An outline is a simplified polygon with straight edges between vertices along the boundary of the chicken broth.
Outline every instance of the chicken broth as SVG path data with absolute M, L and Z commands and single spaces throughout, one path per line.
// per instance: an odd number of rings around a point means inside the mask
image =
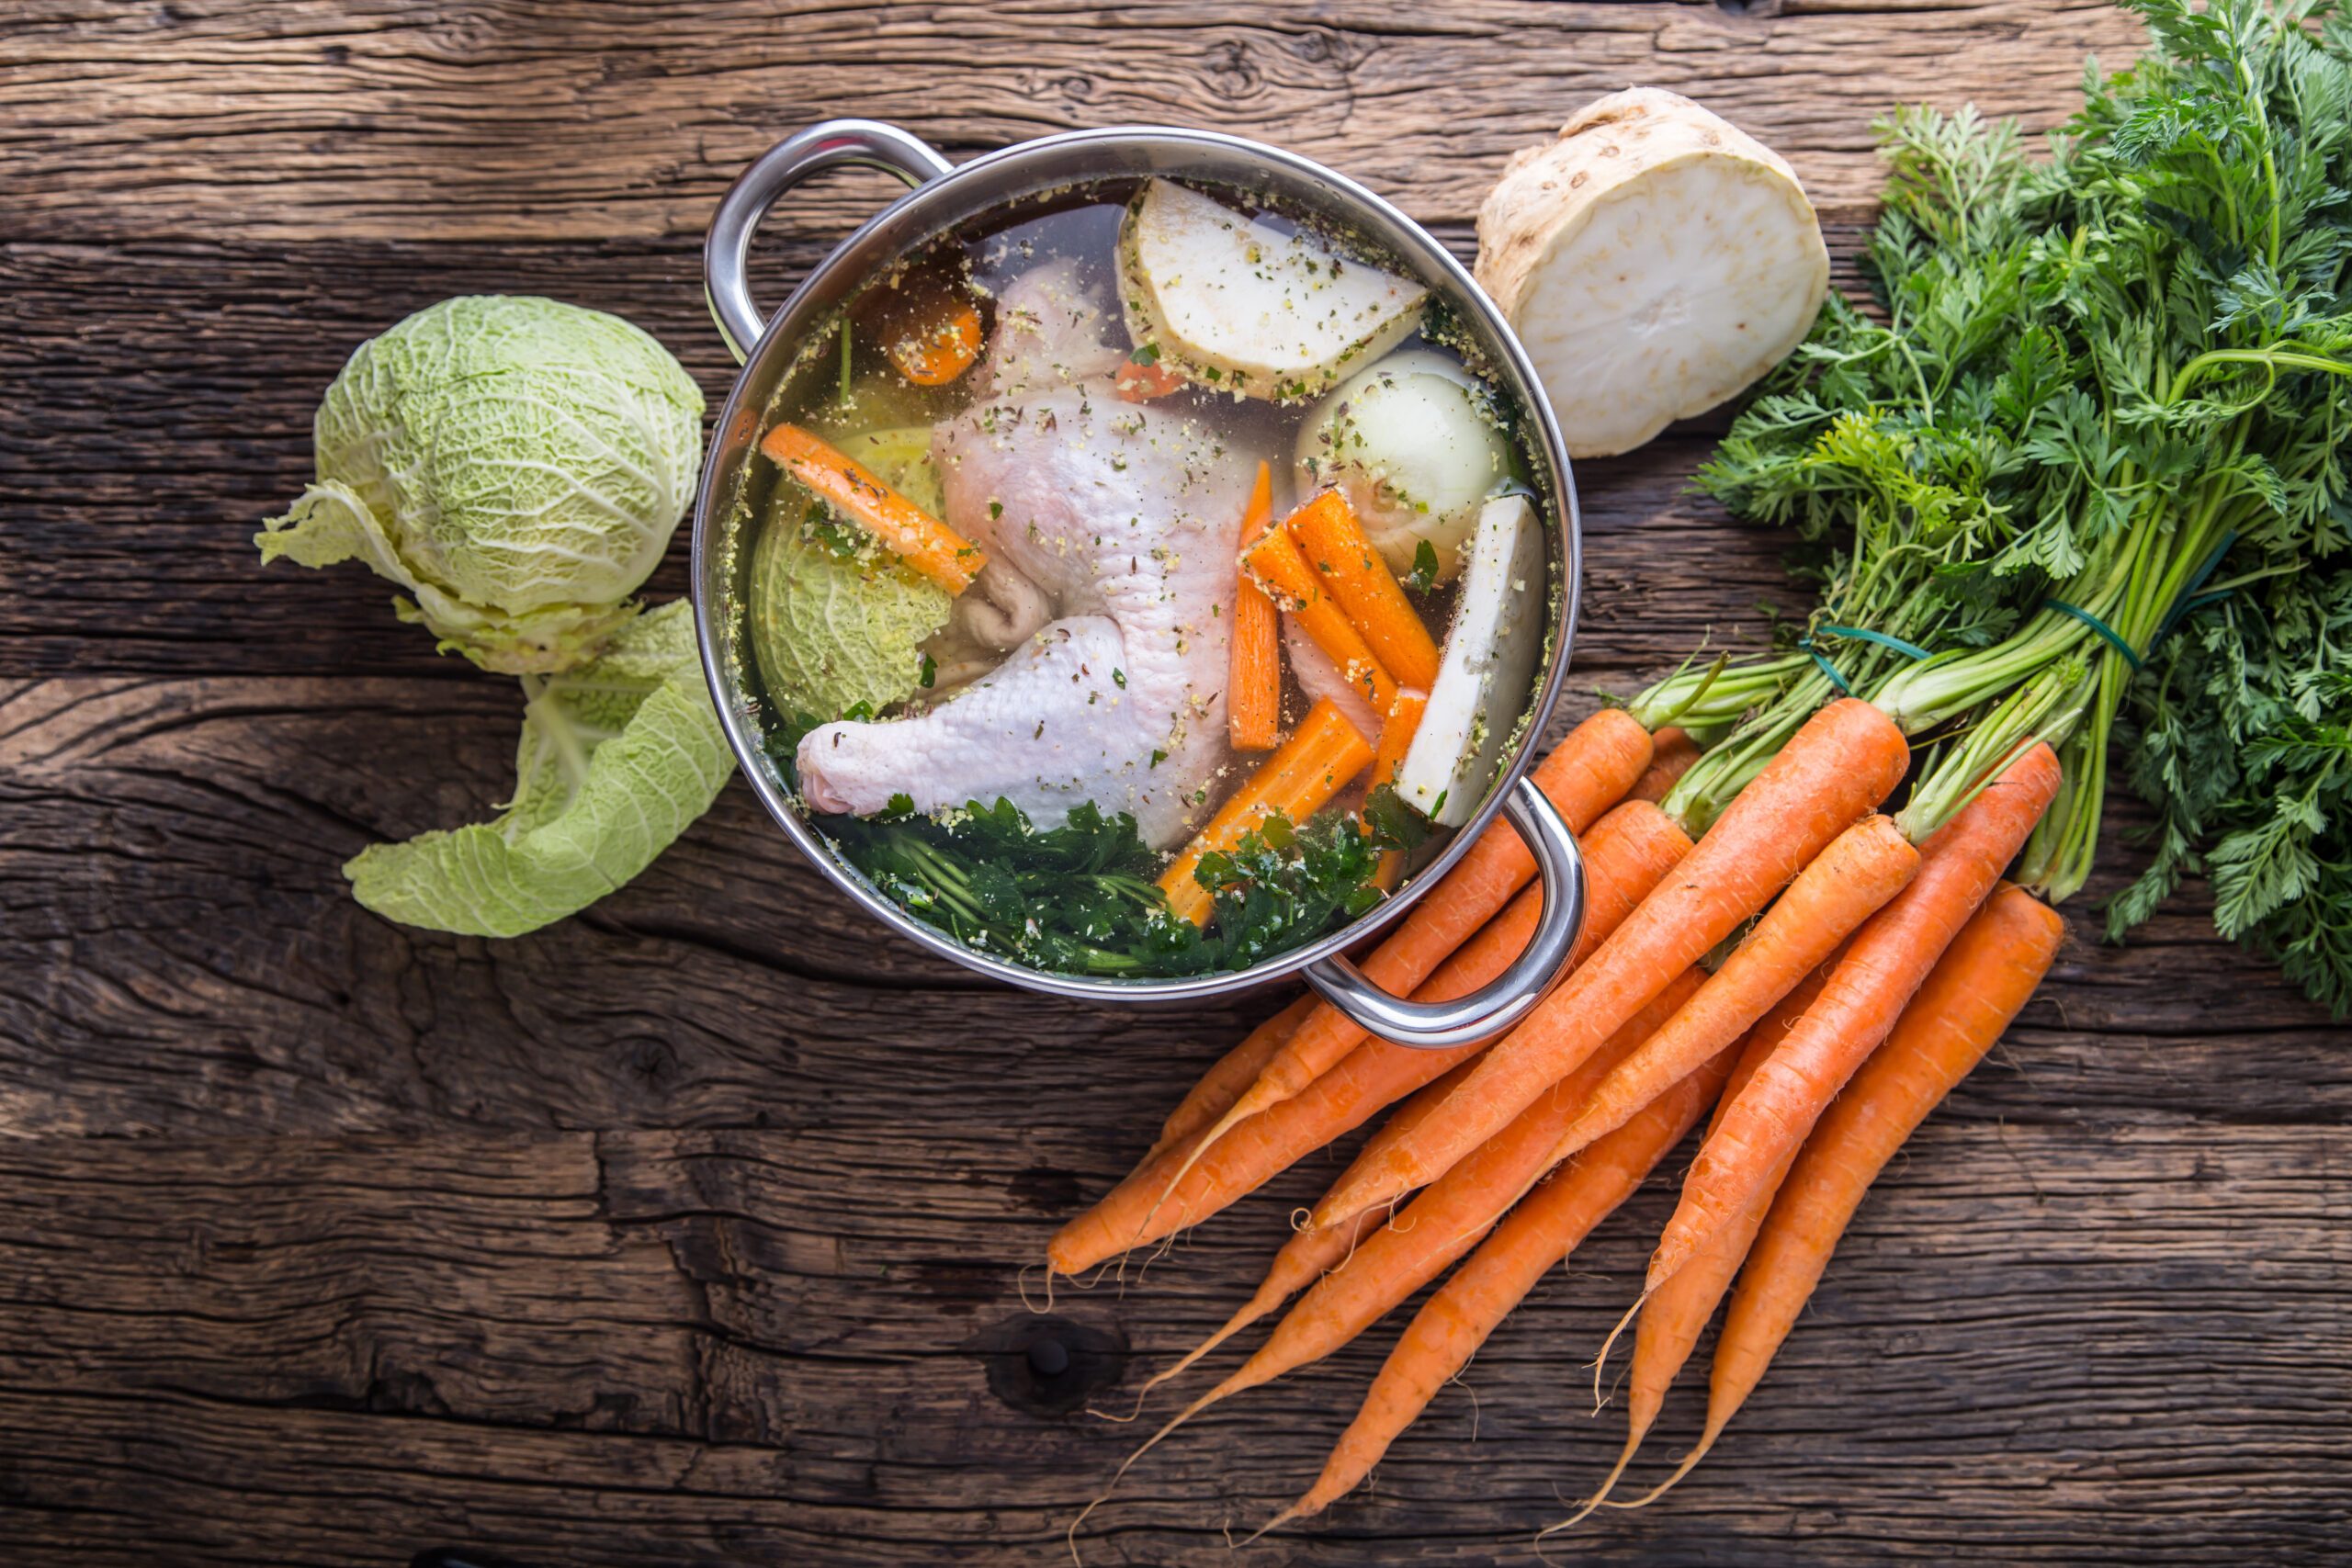
M 1240 968 L 1318 937 L 1390 897 L 1476 810 L 1528 710 L 1552 611 L 1545 502 L 1527 488 L 1515 409 L 1454 349 L 1421 282 L 1340 239 L 1208 188 L 1134 180 L 1023 201 L 939 240 L 865 287 L 784 383 L 761 446 L 774 480 L 752 549 L 746 610 L 770 748 L 820 830 L 888 897 L 974 948 L 1046 970 L 1143 977 Z M 1264 734 L 1235 719 L 1237 688 L 1250 715 L 1272 710 Z

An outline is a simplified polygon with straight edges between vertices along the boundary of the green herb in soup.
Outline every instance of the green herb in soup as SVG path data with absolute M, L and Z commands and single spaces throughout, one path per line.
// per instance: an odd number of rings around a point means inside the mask
M 1500 390 L 1422 329 L 1428 289 L 1409 270 L 1215 188 L 1127 181 L 1071 192 L 946 235 L 876 280 L 812 348 L 770 410 L 768 495 L 751 559 L 749 627 L 773 754 L 840 855 L 904 908 L 976 950 L 1047 971 L 1143 978 L 1244 968 L 1333 931 L 1389 897 L 1486 799 L 1529 706 L 1552 583 L 1540 505 L 1516 499 L 1504 534 L 1488 503 L 1516 490 L 1515 411 Z M 1287 520 L 1319 497 L 1309 548 Z M 1484 517 L 1492 570 L 1476 570 Z

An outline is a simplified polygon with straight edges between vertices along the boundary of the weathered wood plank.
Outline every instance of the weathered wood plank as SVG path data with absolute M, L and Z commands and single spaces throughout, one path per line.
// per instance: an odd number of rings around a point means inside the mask
M 733 372 L 707 321 L 693 246 L 674 242 L 601 247 L 379 244 L 107 246 L 24 244 L 0 248 L 0 291 L 9 295 L 17 330 L 0 339 L 0 381 L 40 388 L 40 417 L 0 425 L 0 675 L 71 671 L 227 674 L 415 673 L 465 681 L 473 672 L 388 613 L 393 587 L 354 564 L 324 572 L 261 565 L 249 541 L 263 517 L 285 508 L 311 476 L 310 427 L 318 400 L 353 346 L 415 308 L 462 292 L 547 293 L 627 315 L 669 344 L 703 382 L 715 412 Z M 1577 468 L 1589 545 L 1587 609 L 1577 663 L 1597 680 L 1677 659 L 1710 633 L 1760 628 L 1756 604 L 1802 602 L 1776 563 L 1780 542 L 1684 492 L 1707 446 L 1687 433 L 1623 458 Z M 646 591 L 658 599 L 685 591 L 684 530 Z M 780 276 L 815 259 L 805 246 L 786 258 Z
M 91 0 L 35 0 L 0 35 L 0 124 L 10 127 L 12 227 L 27 237 L 569 239 L 696 234 L 742 164 L 787 130 L 833 114 L 895 119 L 958 155 L 1065 128 L 1124 123 L 1203 124 L 1280 143 L 1351 174 L 1427 219 L 1465 220 L 1510 152 L 1543 138 L 1589 97 L 1638 81 L 1690 93 L 1787 153 L 1826 206 L 1851 209 L 1876 185 L 1867 126 L 1894 100 L 1926 97 L 2052 123 L 2071 103 L 2086 52 L 2123 60 L 2140 37 L 2132 22 L 2100 1 L 1781 5 L 1736 17 L 1705 1 L 1561 6 L 1506 0 L 1405 9 L 1364 3 L 1273 6 L 1206 0 L 1111 9 L 1059 2 L 777 8 L 748 0 L 701 6 L 691 17 L 589 0 L 291 7 L 257 0 L 127 8 Z M 870 190 L 796 197 L 782 224 L 795 235 L 835 235 L 873 200 Z
M 748 1133 L 356 1140 L 0 1143 L 0 1517 L 20 1550 L 100 1561 L 375 1562 L 449 1538 L 555 1562 L 1041 1562 L 1138 1433 L 1046 1404 L 1014 1346 L 1044 1325 L 1021 1306 L 1016 1269 L 1051 1226 L 1034 1189 L 1032 1134 L 976 1128 L 952 1135 Z M 2008 1562 L 2318 1562 L 2352 1521 L 2340 1474 L 2352 1341 L 2337 1281 L 2352 1194 L 2335 1131 L 2213 1126 L 2192 1144 L 2129 1128 L 2005 1127 L 1967 1115 L 1970 1085 L 1864 1210 L 1809 1318 L 1722 1449 L 1663 1508 L 1601 1520 L 1573 1540 L 1582 1557 L 1641 1562 L 1930 1561 L 1964 1539 Z M 1384 1466 L 1372 1495 L 1259 1551 L 1271 1562 L 1479 1562 L 1515 1556 L 1614 1447 L 1614 1417 L 1587 1418 L 1583 1359 L 1623 1302 L 1672 1194 L 1657 1180 L 1521 1312 Z M 1323 1365 L 1220 1412 L 1149 1459 L 1081 1539 L 1089 1563 L 1189 1562 L 1279 1506 L 1347 1418 L 1396 1325 Z M 1139 1371 L 1214 1325 L 1279 1236 L 1294 1179 L 1132 1283 L 1057 1302 L 1057 1333 L 1104 1346 L 1106 1380 L 1078 1393 L 1122 1404 L 1127 1339 Z M 1688 1440 L 1696 1416 L 1685 1397 L 1654 1443 L 1661 1457 Z
M 798 858 L 740 786 L 639 881 L 583 916 L 513 942 L 455 938 L 392 926 L 353 904 L 336 867 L 368 841 L 480 816 L 508 789 L 516 702 L 503 682 L 251 679 L 187 682 L 78 678 L 27 684 L 0 709 L 0 1129 L 106 1133 L 316 1131 L 468 1122 L 508 1128 L 767 1123 L 790 1127 L 1035 1120 L 1043 1096 L 1115 1158 L 1170 1104 L 1190 1074 L 1285 993 L 1142 1010 L 1046 1002 L 993 987 L 880 934 Z M 2052 1046 L 2018 1114 L 2048 1117 L 2087 1103 L 2106 1116 L 2345 1120 L 2352 1111 L 2344 1036 L 2256 960 L 2222 946 L 2186 900 L 2139 945 L 2120 950 L 2080 942 L 2030 1020 Z

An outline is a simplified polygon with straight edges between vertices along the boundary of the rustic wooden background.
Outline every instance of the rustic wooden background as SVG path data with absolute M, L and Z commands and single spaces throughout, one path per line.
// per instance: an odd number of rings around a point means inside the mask
M 309 413 L 350 346 L 413 308 L 458 291 L 543 292 L 625 313 L 672 344 L 718 400 L 731 373 L 700 299 L 698 234 L 726 181 L 776 136 L 829 113 L 896 118 L 959 156 L 1062 127 L 1172 120 L 1275 140 L 1368 180 L 1455 244 L 1499 163 L 1594 93 L 1639 81 L 1689 91 L 1789 153 L 1818 198 L 1842 261 L 1869 216 L 1871 116 L 1913 97 L 2053 121 L 2090 52 L 2126 59 L 2136 26 L 2092 0 L 1572 4 L 828 5 L 14 0 L 0 35 L 0 1557 L 9 1562 L 391 1563 L 447 1543 L 544 1562 L 1038 1563 L 1135 1436 L 1076 1408 L 1208 1328 L 1248 1285 L 1319 1170 L 1234 1213 L 1133 1282 L 1025 1311 L 1015 1280 L 1058 1220 L 1123 1171 L 1189 1077 L 1279 998 L 1137 1013 L 1015 996 L 877 937 L 783 845 L 740 785 L 647 876 L 582 918 L 514 942 L 401 930 L 354 906 L 336 870 L 362 844 L 480 814 L 504 787 L 519 698 L 395 623 L 367 573 L 261 570 L 246 538 L 307 477 Z M 2352 1039 L 2210 931 L 2193 888 L 2128 950 L 2098 945 L 2089 913 L 2043 997 L 1881 1184 L 1765 1389 L 1670 1506 L 1596 1520 L 1570 1543 L 1591 1560 L 1654 1563 L 2342 1562 L 2352 1506 Z M 1252 1554 L 1274 1564 L 1513 1561 L 1614 1449 L 1616 1416 L 1589 1419 L 1581 1365 L 1628 1297 L 1670 1196 L 1655 1183 L 1516 1318 L 1353 1502 Z M 1753 632 L 1758 601 L 1792 602 L 1771 541 L 1681 493 L 1707 430 L 1580 471 L 1590 541 L 1582 680 L 1623 691 L 1708 633 Z M 1083 1538 L 1089 1563 L 1205 1562 L 1306 1482 L 1387 1344 L 1385 1335 L 1220 1412 L 1142 1465 Z M 797 197 L 767 247 L 770 299 L 883 193 L 863 175 Z M 1077 1350 L 1070 1371 L 1041 1380 L 1023 1349 L 1042 1335 Z M 1697 1426 L 1689 1391 L 1653 1449 L 1672 1453 Z M 684 538 L 653 588 L 682 591 Z

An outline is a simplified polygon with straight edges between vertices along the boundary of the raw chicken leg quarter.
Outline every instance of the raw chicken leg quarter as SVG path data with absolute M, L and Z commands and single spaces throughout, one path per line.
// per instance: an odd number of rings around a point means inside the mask
M 1119 401 L 1105 375 L 1123 356 L 1091 333 L 1103 323 L 1067 267 L 1043 266 L 1007 290 L 991 354 L 994 393 L 942 426 L 933 443 L 950 525 L 1042 590 L 1058 615 L 994 671 L 925 714 L 877 722 L 836 722 L 811 731 L 797 752 L 802 788 L 817 810 L 875 814 L 902 794 L 922 813 L 1009 798 L 1043 829 L 1059 825 L 1080 801 L 1132 814 L 1146 842 L 1162 850 L 1182 841 L 1221 793 L 1215 776 L 1227 760 L 1225 684 L 1238 533 L 1256 459 L 1188 415 Z

